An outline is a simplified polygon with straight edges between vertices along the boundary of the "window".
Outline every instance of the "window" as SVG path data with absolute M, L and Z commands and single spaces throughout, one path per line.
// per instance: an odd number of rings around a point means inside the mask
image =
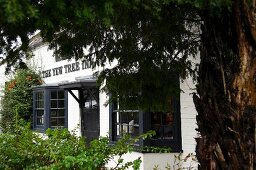
M 174 139 L 174 128 L 175 120 L 174 122 L 175 113 L 174 109 L 175 111 L 174 99 L 170 98 L 167 103 L 168 107 L 167 112 L 151 112 L 150 114 L 151 118 L 150 122 L 151 126 L 151 130 L 153 130 L 157 133 L 156 134 L 153 138 L 154 139 L 164 139 L 168 140 L 170 139 Z
M 118 104 L 116 101 L 113 105 L 112 109 L 113 127 L 113 140 L 115 141 L 121 138 L 123 135 L 128 134 L 134 137 L 139 136 L 139 110 L 135 108 L 137 108 L 135 103 L 133 102 L 137 100 L 137 97 L 133 95 L 128 98 L 119 98 L 118 100 Z M 123 102 L 126 101 L 125 103 Z
M 43 91 L 37 91 L 39 92 L 35 93 L 35 111 L 34 109 L 35 115 L 35 122 L 37 126 L 43 126 L 44 124 L 44 95 Z
M 134 137 L 139 135 L 139 111 L 137 110 L 115 110 L 117 109 L 113 110 L 113 115 L 115 118 L 114 124 L 115 128 L 116 129 L 114 133 L 115 139 L 117 139 L 121 138 L 123 134 L 129 134 Z
M 65 125 L 65 98 L 64 91 L 62 90 L 57 90 L 55 91 L 51 91 L 50 102 L 50 127 L 64 127 Z
M 33 89 L 33 109 L 34 121 L 33 121 L 35 130 L 45 131 L 48 128 L 62 128 L 67 127 L 67 92 L 63 90 L 57 89 L 59 88 L 55 86 L 51 87 L 46 87 L 40 86 Z
M 173 139 L 173 113 L 169 112 L 154 112 L 152 113 L 151 114 L 151 129 L 155 131 L 156 133 L 156 135 L 152 138 L 157 139 Z
M 180 152 L 181 150 L 181 133 L 180 108 L 180 104 L 179 97 L 174 97 L 170 100 L 169 104 L 170 108 L 167 112 L 154 112 L 146 113 L 143 115 L 147 117 L 144 118 L 144 123 L 149 125 L 145 125 L 144 133 L 145 132 L 150 129 L 155 131 L 156 135 L 152 138 L 144 142 L 144 145 L 151 146 L 170 147 L 173 152 Z
M 137 136 L 150 130 L 154 130 L 156 133 L 156 135 L 150 139 L 142 140 L 137 143 L 141 146 L 170 147 L 173 152 L 181 152 L 181 137 L 180 108 L 179 95 L 175 97 L 171 97 L 168 101 L 168 105 L 169 107 L 166 112 L 144 112 L 133 108 L 137 107 L 122 107 L 122 104 L 120 104 L 120 98 L 118 102 L 113 102 L 110 105 L 110 140 L 114 142 L 121 138 L 123 134 L 129 134 L 132 136 Z
M 118 104 L 114 103 L 110 105 L 110 117 L 113 119 L 110 119 L 110 140 L 114 142 L 121 138 L 123 134 L 129 134 L 132 136 L 137 136 L 150 130 L 154 130 L 156 133 L 156 135 L 150 139 L 144 141 L 140 141 L 137 143 L 141 146 L 170 147 L 173 152 L 180 152 L 181 148 L 180 115 L 180 108 L 179 99 L 173 99 L 171 104 L 170 111 L 166 112 L 144 112 L 137 110 L 130 109 L 128 110 L 118 108 Z

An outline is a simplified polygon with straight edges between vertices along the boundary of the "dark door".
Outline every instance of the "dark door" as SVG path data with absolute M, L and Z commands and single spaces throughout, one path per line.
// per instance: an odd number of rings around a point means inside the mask
M 99 123 L 99 90 L 96 88 L 87 88 L 83 90 L 84 105 L 83 107 L 82 126 L 83 124 L 82 131 L 82 135 L 86 137 L 86 143 L 89 144 L 92 140 L 97 139 L 98 139 L 99 135 L 100 128 Z

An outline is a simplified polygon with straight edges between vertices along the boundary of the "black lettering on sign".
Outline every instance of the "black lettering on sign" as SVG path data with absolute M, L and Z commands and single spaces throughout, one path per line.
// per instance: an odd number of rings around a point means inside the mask
M 89 68 L 91 68 L 91 62 L 89 61 L 83 60 L 82 63 L 82 70 Z
M 86 69 L 91 68 L 92 65 L 90 61 L 84 60 L 80 62 L 75 62 L 70 64 L 66 64 L 66 65 L 54 68 L 48 70 L 42 71 L 42 77 L 45 78 L 53 76 L 51 75 L 55 76 L 60 75 L 64 73 L 68 73 Z M 81 68 L 80 66 L 81 63 Z
M 62 67 L 53 68 L 52 70 L 53 76 L 60 75 L 62 74 L 63 67 L 61 66 Z
M 68 65 L 64 65 L 65 70 L 65 74 L 66 73 L 70 72 L 70 68 L 71 68 L 70 64 L 66 64 Z
M 65 73 L 68 73 L 78 71 L 80 70 L 80 66 L 78 65 L 81 63 L 78 62 L 73 63 L 64 65 Z
M 48 70 L 42 71 L 42 77 L 44 78 L 51 77 L 51 70 L 50 69 Z

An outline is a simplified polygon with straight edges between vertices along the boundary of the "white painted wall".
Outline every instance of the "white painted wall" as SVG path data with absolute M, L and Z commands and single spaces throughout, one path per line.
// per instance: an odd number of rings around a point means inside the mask
M 192 97 L 192 92 L 194 92 L 195 87 L 193 83 L 191 78 L 188 78 L 181 83 L 181 89 L 185 92 L 181 92 L 180 96 L 181 114 L 181 119 L 182 139 L 182 148 L 184 152 L 194 152 L 196 143 L 194 139 L 195 138 L 197 133 L 195 129 L 197 128 L 196 119 L 196 112 Z
M 195 86 L 194 86 L 191 78 L 189 78 L 181 83 L 181 89 L 185 92 L 180 94 L 181 118 L 181 124 L 182 144 L 183 154 L 180 156 L 185 157 L 189 153 L 194 152 L 196 143 L 194 138 L 197 136 L 195 129 L 197 127 L 196 122 L 196 111 L 193 103 L 191 94 Z M 142 153 L 133 152 L 124 156 L 124 160 L 133 160 L 139 157 L 141 157 L 142 162 L 141 169 L 148 170 L 153 169 L 156 165 L 160 169 L 164 170 L 167 164 L 173 166 L 175 160 L 174 153 L 165 154 L 147 153 L 142 154 Z M 55 62 L 52 51 L 48 50 L 48 46 L 44 45 L 39 48 L 34 49 L 34 57 L 28 61 L 30 66 L 38 71 L 41 71 L 58 67 L 63 66 L 70 63 L 75 62 L 75 60 L 66 60 Z M 80 120 L 79 106 L 76 100 L 69 94 L 68 97 L 68 129 L 71 130 L 77 128 L 78 130 L 76 134 L 81 136 L 80 126 L 81 118 Z M 45 84 L 54 84 L 64 82 L 70 82 L 75 81 L 75 77 L 87 76 L 92 75 L 94 71 L 99 71 L 99 67 L 95 70 L 87 69 L 74 72 L 66 73 L 56 76 L 52 76 L 44 79 Z M 106 101 L 108 100 L 108 96 L 104 93 L 100 93 L 100 135 L 104 136 L 108 135 L 109 129 L 109 107 L 105 105 Z M 0 85 L 4 84 L 4 78 L 3 74 L 0 74 Z M 78 93 L 77 90 L 73 90 L 73 92 L 77 97 Z M 2 73 L 4 67 L 0 67 L 0 72 Z M 109 166 L 113 165 L 113 162 L 109 162 Z M 177 156 L 180 153 L 176 153 Z
M 178 160 L 175 156 L 179 156 L 182 160 L 189 154 L 191 153 L 195 155 L 195 151 L 196 143 L 194 138 L 197 137 L 197 133 L 195 129 L 197 128 L 196 120 L 196 116 L 197 112 L 196 112 L 192 98 L 192 92 L 194 92 L 195 86 L 191 78 L 189 78 L 180 82 L 180 86 L 183 91 L 180 95 L 181 125 L 182 147 L 183 153 L 143 153 L 145 154 L 135 152 L 127 154 L 122 157 L 127 161 L 131 161 L 140 156 L 142 161 L 141 166 L 141 170 L 152 170 L 153 168 L 157 168 L 160 170 L 166 170 L 166 165 L 170 165 L 171 169 L 177 170 L 180 167 L 186 168 L 188 169 L 192 167 L 197 168 L 197 162 L 193 161 L 189 157 L 186 162 Z M 110 167 L 115 165 L 114 162 L 110 162 L 108 166 Z
M 80 69 L 79 71 L 71 72 L 66 73 L 64 67 L 65 65 L 73 63 L 78 62 L 81 64 L 81 60 L 77 61 L 73 59 L 69 60 L 64 60 L 56 62 L 52 50 L 49 50 L 47 44 L 44 45 L 34 49 L 33 52 L 34 55 L 33 58 L 27 61 L 28 65 L 32 68 L 39 72 L 41 72 L 47 70 L 51 70 L 51 76 L 49 77 L 43 78 L 44 83 L 50 85 L 57 85 L 58 83 L 71 82 L 76 81 L 74 80 L 78 77 L 85 76 L 90 76 L 95 72 L 99 70 L 97 69 L 84 69 L 83 71 L 80 64 Z M 78 102 L 75 100 L 71 94 L 68 94 L 68 128 L 70 131 L 75 130 L 77 135 L 81 135 L 81 120 L 79 106 Z M 53 76 L 52 68 L 63 67 L 62 72 L 62 74 Z M 71 91 L 78 97 L 78 91 L 76 90 Z
M 106 105 L 106 103 L 108 100 L 108 95 L 107 97 L 106 93 L 100 92 L 99 96 L 100 110 L 100 136 L 108 136 L 109 132 L 109 105 Z
M 70 93 L 68 93 L 68 130 L 71 131 L 75 131 L 75 134 L 79 136 L 81 136 L 81 119 L 80 114 L 79 105 L 78 103 Z M 77 98 L 78 98 L 78 91 L 76 90 L 72 90 L 72 91 Z

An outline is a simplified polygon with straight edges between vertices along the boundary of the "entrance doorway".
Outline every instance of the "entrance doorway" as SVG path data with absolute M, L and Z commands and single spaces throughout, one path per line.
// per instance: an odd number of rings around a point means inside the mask
M 86 142 L 88 146 L 92 140 L 100 138 L 99 137 L 100 130 L 99 119 L 99 92 L 98 88 L 94 87 L 90 87 L 83 89 L 82 94 L 83 102 L 82 115 L 82 122 L 81 120 L 82 126 L 82 134 L 85 138 L 86 136 Z

